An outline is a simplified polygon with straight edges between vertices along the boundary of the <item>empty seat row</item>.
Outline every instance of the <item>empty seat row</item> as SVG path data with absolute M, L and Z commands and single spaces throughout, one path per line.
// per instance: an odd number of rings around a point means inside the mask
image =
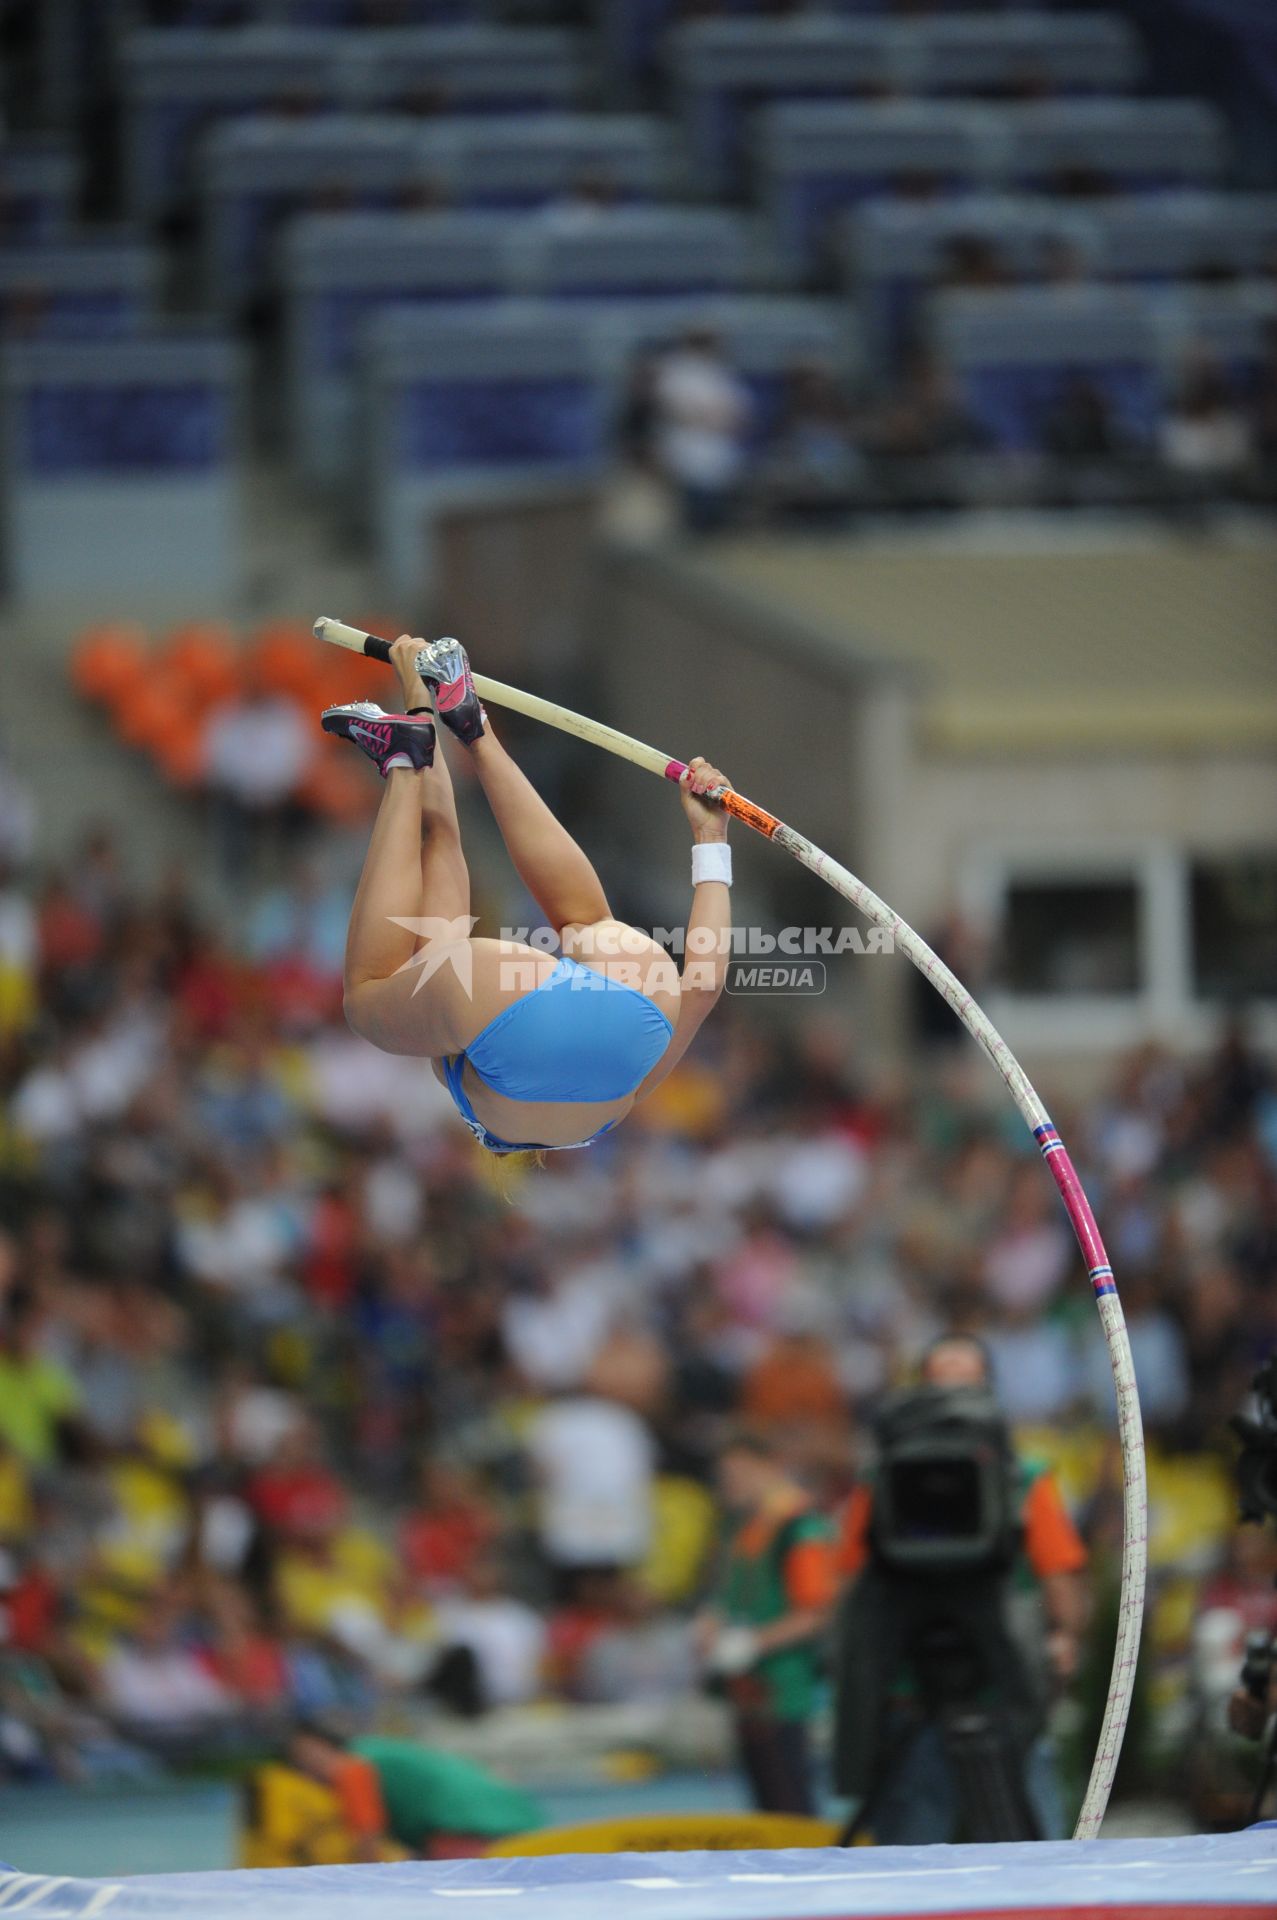
M 164 211 L 191 188 L 193 151 L 199 136 L 214 119 L 260 110 L 322 111 L 525 112 L 561 110 L 584 103 L 588 69 L 582 35 L 553 28 L 507 28 L 478 24 L 364 33 L 308 27 L 252 26 L 236 30 L 197 29 L 142 30 L 126 37 L 121 51 L 126 192 L 131 213 L 149 216 Z
M 1105 99 L 984 105 L 951 102 L 787 103 L 765 107 L 756 116 L 762 186 L 778 241 L 794 270 L 810 269 L 830 244 L 835 217 L 850 205 L 893 190 L 904 190 L 918 200 L 996 186 L 1025 190 L 1049 187 L 1077 197 L 1217 183 L 1228 166 L 1228 141 L 1221 115 L 1205 102 L 1191 99 L 1121 100 Z
M 44 245 L 8 245 L 0 249 L 0 331 L 5 337 L 35 340 L 84 339 L 124 334 L 137 329 L 155 318 L 159 265 L 152 249 L 136 240 L 97 237 Z
M 741 177 L 749 110 L 765 102 L 826 96 L 1009 94 L 1017 91 L 1068 94 L 1122 93 L 1141 78 L 1140 45 L 1127 20 L 1109 13 L 940 15 L 915 21 L 852 20 L 820 12 L 777 19 L 712 19 L 692 22 L 673 31 L 667 44 L 670 74 L 695 163 L 711 187 L 728 188 Z
M 648 199 L 669 188 L 672 166 L 668 141 L 659 123 L 624 116 L 464 122 L 424 128 L 409 116 L 334 115 L 294 122 L 266 114 L 225 123 L 208 136 L 200 166 L 205 293 L 216 305 L 228 310 L 262 282 L 272 241 L 284 216 L 307 207 L 375 211 L 426 206 L 441 197 L 451 205 L 510 208 L 589 189 L 616 201 Z
M 226 595 L 240 588 L 241 575 L 242 368 L 237 350 L 225 341 L 158 332 L 127 339 L 9 345 L 0 360 L 6 581 L 17 597 L 87 601 L 118 594 L 189 599 L 192 594 Z
M 293 450 L 300 470 L 313 481 L 331 481 L 347 467 L 352 451 L 355 365 L 362 327 L 381 308 L 475 301 L 518 292 L 583 302 L 650 300 L 742 290 L 759 285 L 766 275 L 749 221 L 722 208 L 613 208 L 582 219 L 469 213 L 304 216 L 292 224 L 281 261 Z
M 652 79 L 658 69 L 661 50 L 684 9 L 682 0 L 596 0 L 600 33 L 612 85 L 639 87 Z M 1041 10 L 1026 8 L 1021 0 L 944 0 L 944 13 L 951 16 L 975 14 L 1008 21 L 1013 24 Z M 815 14 L 876 18 L 902 11 L 897 0 L 825 0 L 811 11 Z M 752 23 L 752 17 L 769 12 L 764 0 L 717 0 L 715 12 Z

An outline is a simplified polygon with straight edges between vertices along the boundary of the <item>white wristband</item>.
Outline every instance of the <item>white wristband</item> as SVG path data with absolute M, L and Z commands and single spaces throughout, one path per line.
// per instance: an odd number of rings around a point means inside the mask
M 725 842 L 698 842 L 692 846 L 692 883 L 694 887 L 706 882 L 718 881 L 730 887 L 732 883 L 732 855 L 730 846 Z

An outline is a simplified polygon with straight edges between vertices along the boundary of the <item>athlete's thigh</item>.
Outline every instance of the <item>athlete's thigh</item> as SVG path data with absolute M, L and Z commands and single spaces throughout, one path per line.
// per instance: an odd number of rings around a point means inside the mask
M 347 1020 L 356 1032 L 387 1052 L 439 1059 L 461 1051 L 509 1004 L 534 988 L 554 968 L 554 958 L 517 943 L 482 938 L 430 942 L 405 966 L 387 979 L 363 983 L 345 997 Z
M 560 935 L 564 954 L 645 995 L 657 1005 L 673 1025 L 677 1020 L 680 991 L 678 970 L 674 961 L 656 941 L 640 930 L 613 918 L 588 924 L 565 927 Z

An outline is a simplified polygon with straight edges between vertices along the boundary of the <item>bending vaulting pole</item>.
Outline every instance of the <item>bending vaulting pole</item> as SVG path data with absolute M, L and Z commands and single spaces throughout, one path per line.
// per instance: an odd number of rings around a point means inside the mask
M 728 813 L 788 852 L 850 902 L 874 924 L 884 929 L 943 997 L 991 1059 L 1034 1138 L 1059 1191 L 1083 1254 L 1101 1318 L 1115 1385 L 1124 1482 L 1124 1534 L 1119 1613 L 1113 1669 L 1099 1742 L 1074 1838 L 1090 1838 L 1097 1835 L 1110 1795 L 1127 1721 L 1140 1643 L 1147 1563 L 1146 1490 L 1143 1429 L 1127 1331 L 1113 1275 L 1093 1212 L 1065 1147 L 1019 1062 L 973 998 L 918 934 L 861 881 L 793 829 L 728 787 L 714 794 Z M 563 730 L 676 783 L 685 771 L 685 764 L 612 728 L 476 673 L 473 681 L 481 698 Z M 316 638 L 389 662 L 389 643 L 324 616 L 314 623 Z

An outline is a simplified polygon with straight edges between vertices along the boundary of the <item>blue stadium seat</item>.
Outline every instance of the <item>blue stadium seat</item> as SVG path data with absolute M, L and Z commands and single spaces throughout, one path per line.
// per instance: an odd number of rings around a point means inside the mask
M 871 199 L 842 217 L 839 250 L 844 282 L 855 292 L 875 355 L 881 362 L 905 334 L 918 293 L 944 274 L 955 250 L 965 241 L 984 241 L 1006 276 L 1031 281 L 1047 277 L 1054 248 L 1069 248 L 1084 266 L 1091 266 L 1101 249 L 1092 212 L 1041 197 L 977 192 L 930 203 Z
M 68 149 L 54 142 L 24 139 L 4 142 L 0 149 L 0 244 L 4 246 L 37 244 L 61 238 L 72 220 L 79 183 L 79 164 Z
M 1228 138 L 1220 112 L 1205 101 L 1189 99 L 1094 100 L 1034 101 L 1000 108 L 1001 125 L 1006 145 L 1002 177 L 1023 188 L 1055 185 L 1065 175 L 1086 175 L 1094 185 L 1131 191 L 1216 182 L 1228 165 Z
M 560 216 L 552 209 L 523 222 L 518 269 L 521 286 L 533 294 L 597 299 L 642 296 L 662 296 L 744 289 L 757 282 L 765 267 L 751 224 L 744 216 L 722 209 L 654 206 L 591 211 L 579 217 L 567 210 Z
M 1027 451 L 1038 446 L 1043 426 L 1069 381 L 1081 374 L 1100 388 L 1124 429 L 1139 442 L 1151 438 L 1163 403 L 1165 350 L 1162 333 L 1148 298 L 1133 290 L 1086 286 L 981 292 L 959 291 L 938 294 L 932 302 L 933 336 L 944 361 L 955 373 L 969 409 L 994 446 L 1007 451 Z
M 663 39 L 684 9 L 681 0 L 595 0 L 604 55 L 612 89 L 641 90 L 653 77 Z M 817 11 L 827 14 L 871 17 L 892 15 L 898 0 L 826 0 Z M 717 0 L 716 13 L 746 18 L 775 11 L 774 0 Z M 1004 0 L 949 0 L 950 10 L 970 9 L 986 14 L 999 12 Z M 909 21 L 906 31 L 914 34 L 930 23 Z M 1014 7 L 1015 0 L 1006 0 L 1006 5 Z
M 282 275 L 292 451 L 299 470 L 314 483 L 331 483 L 352 470 L 354 370 L 360 331 L 371 315 L 382 308 L 489 298 L 509 288 L 518 216 L 449 211 L 433 213 L 304 215 L 292 223 L 282 242 Z
M 199 161 L 204 283 L 208 299 L 224 311 L 234 311 L 244 297 L 265 284 L 271 244 L 282 219 L 307 205 L 322 206 L 326 199 L 342 207 L 383 208 L 409 204 L 414 193 L 426 190 L 427 176 L 417 124 L 406 116 L 375 117 L 334 114 L 298 121 L 272 116 L 249 116 L 219 126 L 208 135 Z
M 426 569 L 428 524 L 432 511 L 449 498 L 497 494 L 512 483 L 587 478 L 603 470 L 609 450 L 609 383 L 583 341 L 580 323 L 564 309 L 514 301 L 489 307 L 384 313 L 365 329 L 364 428 L 374 462 L 370 478 L 377 548 L 385 579 L 395 593 L 415 593 Z
M 994 177 L 1000 150 L 997 112 L 990 108 L 965 104 L 897 101 L 871 104 L 787 103 L 764 108 L 758 116 L 764 191 L 778 245 L 795 270 L 808 270 L 818 263 L 831 240 L 833 217 L 846 207 L 909 182 L 925 198 L 986 185 Z
M 341 84 L 346 104 L 359 112 L 400 108 L 431 113 L 546 112 L 569 109 L 583 101 L 587 82 L 586 50 L 580 35 L 566 29 L 506 27 L 480 24 L 433 28 L 393 30 L 351 37 L 343 54 Z
M 137 216 L 156 216 L 180 201 L 191 189 L 193 150 L 199 134 L 218 119 L 249 112 L 275 110 L 308 111 L 336 104 L 343 35 L 318 29 L 264 26 L 217 30 L 190 28 L 134 31 L 123 39 L 120 56 L 124 100 L 125 192 L 130 211 Z
M 643 202 L 668 196 L 675 176 L 670 134 L 658 119 L 634 115 L 553 115 L 532 117 L 506 116 L 478 120 L 452 119 L 423 129 L 421 140 L 428 171 L 456 204 L 479 208 L 509 209 L 537 205 L 569 193 L 584 179 L 604 181 L 619 200 Z
M 668 42 L 671 77 L 698 180 L 718 192 L 739 185 L 745 161 L 744 139 L 749 110 L 772 101 L 882 94 L 898 81 L 903 43 L 900 34 L 888 22 L 847 20 L 830 14 L 814 13 L 782 18 L 721 18 L 693 21 L 673 31 Z
M 1252 274 L 1271 270 L 1277 257 L 1277 193 L 1179 191 L 1164 194 L 1102 200 L 1088 205 L 1086 213 L 1098 240 L 1097 269 L 1106 276 L 1148 280 L 1185 279 L 1208 273 Z
M 3 465 L 8 577 L 16 596 L 100 604 L 103 596 L 126 593 L 130 600 L 234 593 L 241 585 L 239 367 L 237 351 L 226 342 L 157 335 L 121 340 L 11 346 L 3 356 Z
M 901 78 L 905 91 L 932 94 L 1004 94 L 1043 89 L 1056 94 L 1119 93 L 1134 88 L 1142 77 L 1143 64 L 1139 40 L 1131 24 L 1118 13 L 1052 13 L 1028 10 L 967 15 L 938 13 L 903 30 Z
M 893 20 L 851 19 L 820 11 L 781 18 L 719 18 L 692 22 L 671 32 L 668 43 L 670 65 L 693 157 L 702 176 L 720 191 L 740 180 L 748 109 L 775 101 L 863 95 L 1004 95 L 1033 90 L 1066 93 L 1118 92 L 1134 85 L 1141 75 L 1139 42 L 1128 23 L 1115 14 L 1017 12 L 943 15 L 905 24 Z
M 154 314 L 158 262 L 149 247 L 136 241 L 96 238 L 57 245 L 0 248 L 0 334 L 9 340 L 54 341 L 118 337 L 139 330 Z

